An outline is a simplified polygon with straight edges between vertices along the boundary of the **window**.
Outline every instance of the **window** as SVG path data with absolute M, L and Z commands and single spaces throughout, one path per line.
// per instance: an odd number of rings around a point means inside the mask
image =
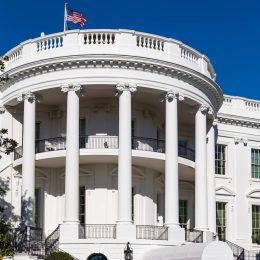
M 40 129 L 41 123 L 40 122 L 36 122 L 35 127 L 35 140 L 39 140 L 40 138 Z
M 79 129 L 80 133 L 79 131 L 80 139 L 80 148 L 85 148 L 86 146 L 87 141 L 86 138 L 86 119 L 84 118 L 82 119 L 80 119 L 79 124 Z
M 260 150 L 256 149 L 252 149 L 251 152 L 251 177 L 254 178 L 260 178 Z
M 41 124 L 40 122 L 36 122 L 35 125 L 35 140 L 36 140 L 35 144 L 35 148 L 36 152 L 35 150 L 36 153 L 40 152 L 40 148 L 41 142 L 39 141 L 40 139 L 40 130 Z
M 219 175 L 225 175 L 226 167 L 226 147 L 225 145 L 217 144 L 215 148 L 215 173 Z
M 187 200 L 179 200 L 179 221 L 180 225 L 182 228 L 186 228 L 187 226 Z
M 85 223 L 85 188 L 84 186 L 79 188 L 79 216 L 80 224 L 84 225 Z
M 35 220 L 34 218 L 35 222 L 36 227 L 40 227 L 40 188 L 36 188 L 35 191 Z
M 134 223 L 134 211 L 135 213 L 134 201 L 135 191 L 135 187 L 132 187 L 132 220 Z
M 178 143 L 178 155 L 182 157 L 182 156 L 186 156 L 187 155 L 188 141 L 186 140 L 179 140 Z
M 223 202 L 216 202 L 216 225 L 218 237 L 220 241 L 225 241 L 226 239 L 226 207 L 227 203 Z
M 252 205 L 252 243 L 255 243 L 259 244 L 260 242 L 260 206 L 258 205 Z

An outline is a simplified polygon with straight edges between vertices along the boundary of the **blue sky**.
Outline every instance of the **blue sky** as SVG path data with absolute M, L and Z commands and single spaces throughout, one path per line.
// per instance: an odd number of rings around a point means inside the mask
M 93 29 L 130 29 L 152 33 L 177 39 L 193 47 L 208 56 L 213 64 L 217 73 L 217 82 L 225 94 L 241 96 L 260 100 L 260 0 L 151 0 L 68 0 L 70 8 L 83 12 L 88 19 L 86 28 Z M 47 34 L 63 31 L 63 24 L 64 0 L 48 0 L 38 1 L 28 0 L 20 1 L 16 0 L 8 1 L 0 0 L 0 51 L 1 55 L 24 40 L 37 37 L 43 32 Z

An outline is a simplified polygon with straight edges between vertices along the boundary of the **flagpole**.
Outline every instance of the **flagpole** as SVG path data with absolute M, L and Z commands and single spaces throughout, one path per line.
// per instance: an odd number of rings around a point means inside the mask
M 67 29 L 67 4 L 65 1 L 64 8 L 64 33 Z

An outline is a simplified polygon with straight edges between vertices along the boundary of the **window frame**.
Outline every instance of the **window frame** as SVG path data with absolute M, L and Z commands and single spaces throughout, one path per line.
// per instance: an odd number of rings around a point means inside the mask
M 258 147 L 250 147 L 250 178 L 254 180 L 258 180 L 260 181 L 260 148 Z M 254 166 L 258 166 L 259 167 L 258 172 L 258 177 L 254 176 L 253 177 L 252 164 L 253 166 L 252 161 L 252 154 L 253 150 L 258 151 L 259 153 L 258 155 L 259 159 L 258 157 L 258 162 L 259 164 L 254 164 Z
M 218 176 L 226 177 L 228 175 L 227 162 L 228 145 L 224 143 L 216 143 L 215 146 L 215 175 Z M 224 164 L 224 168 L 222 167 L 224 170 L 224 174 L 218 173 L 217 172 L 217 161 L 222 162 L 223 160 L 217 159 L 216 154 L 217 156 L 217 146 L 221 146 L 224 147 Z

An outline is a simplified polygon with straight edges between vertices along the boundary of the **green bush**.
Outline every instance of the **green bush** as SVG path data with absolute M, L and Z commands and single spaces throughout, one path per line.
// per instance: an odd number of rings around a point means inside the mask
M 49 260 L 73 260 L 73 257 L 67 253 L 65 252 L 54 252 L 50 254 L 44 259 Z

